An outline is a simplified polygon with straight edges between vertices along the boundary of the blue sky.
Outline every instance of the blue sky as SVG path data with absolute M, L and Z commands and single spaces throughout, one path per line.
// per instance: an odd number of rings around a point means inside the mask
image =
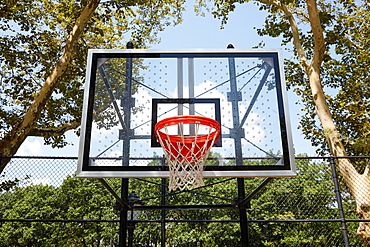
M 279 39 L 275 38 L 259 37 L 253 27 L 261 27 L 264 21 L 266 14 L 266 12 L 259 11 L 257 6 L 251 3 L 238 5 L 235 11 L 230 14 L 228 22 L 223 29 L 220 28 L 221 22 L 220 20 L 214 18 L 210 13 L 206 13 L 206 17 L 197 16 L 193 9 L 192 1 L 189 1 L 187 5 L 187 10 L 183 16 L 184 20 L 182 24 L 174 27 L 170 27 L 160 34 L 162 42 L 160 44 L 153 46 L 153 48 L 164 49 L 208 48 L 226 48 L 228 44 L 232 43 L 237 48 L 251 48 L 263 40 L 269 48 L 279 48 Z
M 198 16 L 194 13 L 193 8 L 194 2 L 188 1 L 183 23 L 174 27 L 169 27 L 163 32 L 159 34 L 162 42 L 152 47 L 154 49 L 192 49 L 199 48 L 203 49 L 207 48 L 220 49 L 226 48 L 228 44 L 233 44 L 235 48 L 249 49 L 256 45 L 262 41 L 266 44 L 265 48 L 281 48 L 279 38 L 261 37 L 256 34 L 255 27 L 261 27 L 266 16 L 266 12 L 259 11 L 257 6 L 251 3 L 238 5 L 235 11 L 230 14 L 228 23 L 224 26 L 224 30 L 220 28 L 221 21 L 213 18 L 211 14 L 207 13 L 205 17 Z M 74 156 L 78 156 L 78 139 L 71 130 L 67 135 L 67 141 L 73 144 L 61 149 L 52 149 L 47 146 L 43 146 L 43 142 L 42 138 L 29 137 L 18 151 L 18 155 Z M 290 113 L 292 125 L 293 137 L 293 142 L 297 153 L 303 153 L 314 154 L 314 148 L 311 147 L 310 142 L 304 139 L 299 130 L 297 130 L 298 118 L 297 114 L 300 110 L 300 106 L 295 104 L 299 99 L 291 92 L 288 93 L 290 107 Z M 292 55 L 283 49 L 283 53 L 284 57 L 289 57 Z

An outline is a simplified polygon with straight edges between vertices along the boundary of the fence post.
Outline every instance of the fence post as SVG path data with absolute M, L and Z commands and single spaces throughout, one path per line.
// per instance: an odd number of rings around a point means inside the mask
M 161 247 L 165 247 L 166 243 L 166 213 L 165 209 L 162 209 L 161 212 Z M 161 181 L 161 196 L 162 194 L 161 201 L 161 205 L 164 206 L 165 206 L 166 202 L 166 196 L 165 198 L 166 192 L 166 185 L 165 187 L 166 182 L 166 178 L 162 178 Z M 164 154 L 161 160 L 162 168 L 162 170 L 164 170 L 165 166 L 165 158 Z
M 120 207 L 120 212 L 119 231 L 119 241 L 118 245 L 119 247 L 123 247 L 127 246 L 127 220 L 127 208 L 124 208 Z M 128 191 L 129 179 L 127 178 L 122 178 L 121 183 L 121 200 L 125 201 L 123 202 L 128 202 Z
M 243 206 L 239 208 L 239 214 L 240 220 L 239 225 L 240 223 L 241 241 L 241 246 L 244 247 L 249 247 L 248 230 L 248 223 L 247 214 L 246 210 L 244 206 Z M 239 201 L 243 200 L 245 197 L 245 186 L 244 179 L 242 178 L 237 178 L 238 189 L 238 193 Z
M 334 184 L 335 189 L 336 199 L 337 201 L 339 214 L 341 222 L 342 231 L 344 243 L 344 246 L 348 247 L 350 246 L 349 242 L 347 229 L 346 225 L 346 221 L 342 205 L 342 199 L 341 195 L 338 181 L 337 177 L 337 173 L 335 163 L 334 158 L 330 158 L 330 163 L 332 172 L 332 176 Z

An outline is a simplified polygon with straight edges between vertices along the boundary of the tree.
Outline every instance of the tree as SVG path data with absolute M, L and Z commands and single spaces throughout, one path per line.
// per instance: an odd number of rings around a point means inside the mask
M 56 188 L 52 186 L 25 184 L 24 187 L 16 187 L 12 190 L 1 194 L 0 201 L 0 218 L 5 219 L 30 219 L 43 220 L 48 219 L 63 220 L 67 219 L 72 220 L 117 220 L 119 215 L 115 211 L 115 200 L 97 180 L 93 179 L 80 179 L 73 176 L 69 176 L 63 181 L 62 185 Z M 114 246 L 118 241 L 118 224 L 107 222 L 66 222 L 62 223 L 58 222 L 37 222 L 6 222 L 2 223 L 2 230 L 0 233 L 0 240 L 3 245 L 8 246 Z
M 104 220 L 116 220 L 119 218 L 115 207 L 116 203 L 114 199 L 107 191 L 101 183 L 95 179 L 82 179 L 71 176 L 64 180 L 62 185 L 55 190 L 55 196 L 58 200 L 61 213 L 59 217 L 66 219 Z M 106 246 L 118 243 L 118 224 L 114 223 L 104 222 L 102 223 L 70 223 L 64 227 L 60 227 L 52 237 L 60 239 L 59 246 L 65 246 L 69 245 L 72 246 Z
M 61 212 L 58 204 L 58 200 L 54 195 L 54 188 L 51 186 L 35 185 L 37 186 L 18 187 L 1 195 L 0 199 L 1 205 L 1 218 L 10 219 L 49 219 L 58 218 Z M 47 224 L 39 222 L 24 223 L 22 222 L 7 222 L 2 224 L 2 230 L 0 234 L 0 242 L 5 246 L 38 246 L 53 245 L 58 242 L 52 237 L 58 224 Z
M 113 196 L 96 179 L 81 179 L 69 175 L 59 187 L 22 183 L 0 194 L 0 219 L 15 219 L 98 220 L 119 220 L 118 211 L 114 210 L 116 202 Z M 316 162 L 305 160 L 298 160 L 297 164 L 298 176 L 291 178 L 279 178 L 272 181 L 251 200 L 248 215 L 248 220 L 338 219 L 338 214 L 329 165 L 324 162 Z M 119 222 L 9 222 L 1 222 L 0 241 L 6 246 L 117 246 Z M 170 246 L 238 246 L 240 242 L 240 227 L 238 222 L 194 222 L 198 220 L 239 220 L 238 209 L 212 209 L 190 210 L 181 209 L 166 211 L 166 220 L 195 220 L 192 222 L 166 222 L 166 244 Z M 330 246 L 342 239 L 339 222 L 275 223 L 258 222 L 249 224 L 248 228 L 250 233 L 249 244 L 253 246 Z M 237 196 L 237 179 L 213 178 L 205 178 L 206 187 L 184 192 L 170 192 L 166 198 L 166 205 L 201 205 L 234 204 Z M 134 246 L 159 246 L 161 241 L 161 226 L 159 222 L 153 222 L 161 219 L 161 211 L 153 210 L 143 210 L 139 219 L 147 221 L 136 223 Z M 162 180 L 158 178 L 132 179 L 129 184 L 129 192 L 137 192 L 146 206 L 161 205 Z M 247 195 L 255 190 L 264 178 L 249 178 L 244 180 Z M 110 186 L 119 194 L 121 179 L 106 179 Z M 354 204 L 350 197 L 344 204 Z M 353 240 L 352 244 L 357 245 L 359 241 Z M 153 165 L 159 161 L 152 161 Z M 165 186 L 169 187 L 166 180 Z
M 109 1 L 100 2 L 100 0 L 69 1 L 63 0 L 49 2 L 24 0 L 22 1 L 8 1 L 0 4 L 0 29 L 2 33 L 0 40 L 1 51 L 0 56 L 0 64 L 1 68 L 0 77 L 1 82 L 0 117 L 0 153 L 4 156 L 11 156 L 15 154 L 22 143 L 29 136 L 37 136 L 44 137 L 45 143 L 57 147 L 63 147 L 66 143 L 64 133 L 69 130 L 77 129 L 80 124 L 82 101 L 82 88 L 87 49 L 92 48 L 123 48 L 127 41 L 131 40 L 136 47 L 146 47 L 149 43 L 158 42 L 157 33 L 169 25 L 181 23 L 181 14 L 183 10 L 184 0 L 146 1 Z M 4 169 L 9 159 L 3 159 L 0 168 L 0 172 Z
M 291 178 L 277 178 L 270 182 L 251 202 L 248 218 L 252 220 L 275 220 L 324 219 L 334 219 L 338 217 L 338 209 L 334 191 L 330 189 L 333 185 L 331 170 L 326 162 L 304 159 L 300 160 L 296 159 L 298 176 Z M 263 222 L 251 223 L 249 229 L 251 246 L 333 246 L 338 244 L 342 238 L 342 234 L 339 229 L 339 224 L 327 222 L 323 223 L 313 222 L 269 223 Z M 361 244 L 359 239 L 354 239 L 351 245 Z
M 291 178 L 277 178 L 270 183 L 250 201 L 250 207 L 248 211 L 248 220 L 267 220 L 336 219 L 339 215 L 333 188 L 331 169 L 326 162 L 317 162 L 304 159 L 297 161 L 298 176 Z M 322 222 L 296 223 L 273 223 L 260 222 L 256 223 L 249 223 L 249 246 L 330 246 L 339 242 L 343 239 L 339 223 Z M 240 227 L 238 223 L 198 222 L 172 222 L 166 224 L 166 244 L 172 246 L 240 246 Z M 236 179 L 214 178 L 205 178 L 206 187 L 195 189 L 189 192 L 172 192 L 166 198 L 167 205 L 200 205 L 233 204 L 238 195 Z M 171 220 L 239 220 L 238 210 L 234 209 L 203 209 L 201 210 L 172 210 L 166 211 L 166 219 Z M 144 201 L 145 205 L 160 205 L 160 195 L 161 183 L 160 179 L 136 179 L 129 182 L 132 190 L 136 191 Z M 154 246 L 159 244 L 160 227 L 158 223 L 145 223 L 136 224 L 135 235 L 135 246 Z M 245 185 L 246 195 L 254 191 L 264 178 L 245 178 Z M 160 212 L 152 211 L 143 211 L 140 217 L 141 220 L 160 220 Z M 259 161 L 262 165 L 266 160 L 250 161 L 251 165 Z M 358 240 L 353 240 L 352 245 L 360 244 Z M 345 204 L 353 204 L 349 197 Z
M 304 134 L 311 140 L 313 144 L 320 147 L 321 154 L 329 151 L 331 155 L 345 157 L 349 154 L 368 154 L 370 148 L 367 144 L 369 140 L 369 87 L 370 83 L 367 70 L 370 64 L 369 56 L 370 6 L 367 1 L 354 1 L 350 0 L 336 1 L 294 0 L 257 0 L 252 2 L 260 6 L 260 10 L 267 10 L 269 14 L 266 19 L 264 27 L 257 30 L 258 34 L 276 37 L 281 35 L 283 45 L 293 43 L 293 59 L 286 61 L 286 68 L 287 82 L 302 98 L 304 105 L 305 115 L 302 119 L 301 124 Z M 357 171 L 355 165 L 348 158 L 338 158 L 336 162 L 347 185 L 357 204 L 357 214 L 360 219 L 370 219 L 370 174 L 370 163 L 363 169 Z M 235 10 L 238 3 L 250 2 L 250 0 L 242 1 L 230 0 L 232 1 L 213 0 L 214 6 L 211 11 L 217 17 L 225 24 L 229 13 Z M 370 224 L 361 221 L 357 234 L 370 246 Z M 201 6 L 206 6 L 205 2 L 200 0 Z

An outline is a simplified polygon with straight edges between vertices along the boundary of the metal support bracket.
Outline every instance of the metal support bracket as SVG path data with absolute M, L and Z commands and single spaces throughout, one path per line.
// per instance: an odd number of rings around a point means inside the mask
M 242 101 L 242 93 L 239 91 L 235 91 L 237 92 L 227 92 L 227 98 L 228 102 L 241 101 Z
M 114 190 L 104 179 L 100 178 L 97 180 L 102 183 L 104 187 L 108 190 L 117 201 L 120 207 L 120 209 L 124 209 L 126 210 L 130 209 L 130 207 L 128 203 L 122 200 Z
M 245 138 L 245 132 L 244 128 L 232 128 L 234 129 L 230 129 L 230 137 L 235 139 L 238 138 Z
M 130 108 L 135 107 L 136 102 L 135 98 L 127 99 L 129 98 L 123 97 L 125 98 L 121 98 L 121 107 L 127 106 L 127 104 Z M 127 101 L 130 100 L 130 102 Z
M 245 207 L 250 208 L 250 202 L 256 195 L 259 192 L 264 188 L 265 188 L 267 184 L 273 180 L 274 179 L 269 177 L 265 179 L 258 185 L 258 187 L 242 200 L 238 203 L 238 206 L 241 207 Z
M 119 140 L 124 140 L 126 136 L 127 137 L 131 137 L 130 138 L 134 136 L 134 130 L 131 129 L 127 131 L 128 130 L 123 129 L 119 129 Z

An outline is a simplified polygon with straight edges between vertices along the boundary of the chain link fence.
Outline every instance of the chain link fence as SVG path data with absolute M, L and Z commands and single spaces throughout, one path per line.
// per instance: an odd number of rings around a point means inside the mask
M 128 240 L 133 242 L 133 246 L 239 246 L 243 233 L 247 238 L 248 246 L 366 246 L 357 233 L 361 221 L 356 213 L 356 201 L 352 195 L 354 190 L 359 194 L 368 195 L 368 185 L 357 183 L 355 188 L 351 188 L 351 181 L 341 174 L 345 161 L 361 175 L 369 164 L 370 157 L 348 157 L 344 160 L 325 157 L 296 157 L 298 176 L 290 178 L 244 178 L 244 187 L 247 200 L 238 201 L 238 186 L 235 178 L 205 178 L 205 186 L 191 191 L 175 192 L 168 193 L 168 179 L 129 179 L 129 191 L 135 191 L 140 197 L 143 205 L 137 219 L 128 221 L 132 235 Z M 115 200 L 99 182 L 93 179 L 78 179 L 74 177 L 78 158 L 64 157 L 13 157 L 2 173 L 0 179 L 0 184 L 9 181 L 19 180 L 17 186 L 1 192 L 0 229 L 0 242 L 7 246 L 118 246 L 119 218 Z M 247 232 L 240 233 L 240 211 L 237 205 L 245 205 L 247 214 Z M 121 179 L 105 179 L 110 187 L 120 194 L 121 186 Z M 148 165 L 148 160 L 134 160 L 135 165 Z

